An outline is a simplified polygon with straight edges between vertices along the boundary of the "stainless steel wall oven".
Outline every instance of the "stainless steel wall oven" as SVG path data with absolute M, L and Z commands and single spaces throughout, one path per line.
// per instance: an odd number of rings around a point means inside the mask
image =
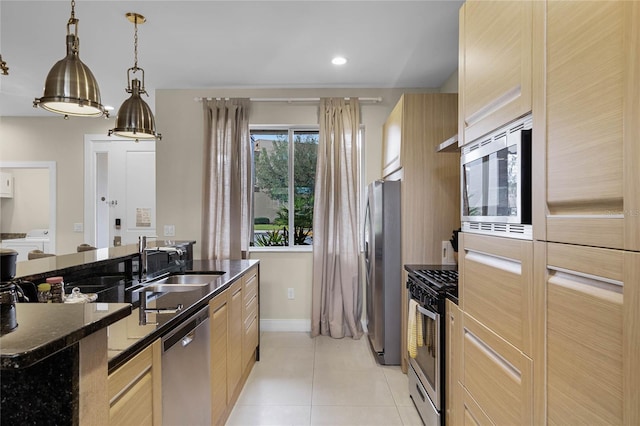
M 408 347 L 409 363 L 408 374 L 410 395 L 425 425 L 444 425 L 445 393 L 445 329 L 444 325 L 445 301 L 447 294 L 457 298 L 457 285 L 458 277 L 456 265 L 405 265 L 405 269 L 409 272 L 407 284 L 409 300 Z

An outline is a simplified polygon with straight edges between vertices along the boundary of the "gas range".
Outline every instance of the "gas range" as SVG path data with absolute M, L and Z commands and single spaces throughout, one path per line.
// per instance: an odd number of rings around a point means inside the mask
M 409 274 L 409 278 L 407 285 L 412 297 L 424 303 L 431 299 L 435 299 L 444 300 L 448 295 L 454 298 L 458 297 L 458 276 L 457 265 L 404 265 Z

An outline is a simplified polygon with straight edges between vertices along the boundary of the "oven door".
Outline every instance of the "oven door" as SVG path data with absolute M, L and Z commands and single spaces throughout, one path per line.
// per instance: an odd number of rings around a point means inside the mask
M 419 305 L 418 304 L 417 309 L 418 320 L 416 326 L 416 330 L 417 354 L 415 358 L 409 357 L 409 361 L 413 368 L 419 380 L 426 391 L 433 405 L 439 413 L 441 409 L 441 354 L 441 319 L 439 314 Z

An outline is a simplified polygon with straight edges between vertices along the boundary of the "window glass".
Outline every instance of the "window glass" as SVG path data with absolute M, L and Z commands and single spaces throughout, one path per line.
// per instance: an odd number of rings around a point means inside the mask
M 313 203 L 315 184 L 315 174 L 318 140 L 318 130 L 301 130 L 290 128 L 280 129 L 251 129 L 251 137 L 254 153 L 254 229 L 252 245 L 264 247 L 273 246 L 307 246 L 312 244 Z

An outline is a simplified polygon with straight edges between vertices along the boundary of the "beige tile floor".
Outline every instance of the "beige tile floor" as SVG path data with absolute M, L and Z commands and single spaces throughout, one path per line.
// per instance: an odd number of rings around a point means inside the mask
M 359 341 L 350 338 L 334 339 L 323 336 L 312 339 L 308 333 L 290 333 L 264 332 L 261 336 L 261 359 L 255 365 L 239 398 L 227 422 L 227 426 L 290 425 L 329 425 L 333 426 L 378 425 L 423 425 L 409 396 L 407 376 L 402 373 L 399 366 L 381 366 L 376 363 L 365 335 Z

